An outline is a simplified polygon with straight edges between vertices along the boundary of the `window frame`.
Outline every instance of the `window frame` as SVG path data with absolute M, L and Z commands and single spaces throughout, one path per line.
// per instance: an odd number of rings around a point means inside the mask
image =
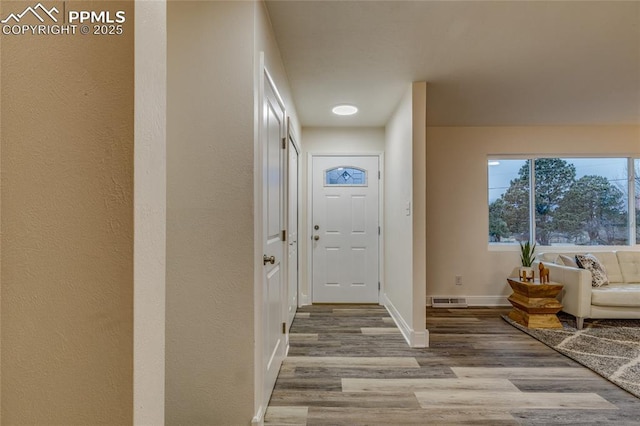
M 640 164 L 640 154 L 626 154 L 594 155 L 562 154 L 538 154 L 534 155 L 522 154 L 509 154 L 487 155 L 485 164 L 487 172 L 486 180 L 487 208 L 487 229 L 485 234 L 489 236 L 489 222 L 488 218 L 489 210 L 489 171 L 491 166 L 487 165 L 492 161 L 509 160 L 520 160 L 529 162 L 529 241 L 535 241 L 536 236 L 535 197 L 535 160 L 555 158 L 560 159 L 627 159 L 627 179 L 628 183 L 627 194 L 627 207 L 628 245 L 590 245 L 590 246 L 570 244 L 555 246 L 539 245 L 539 247 L 551 247 L 563 251 L 574 251 L 578 249 L 588 247 L 597 251 L 602 249 L 613 250 L 627 249 L 631 247 L 638 246 L 640 242 L 637 237 L 636 211 L 640 206 L 636 207 L 635 193 L 636 189 L 636 174 L 640 175 L 640 170 L 636 170 L 636 161 Z M 500 243 L 487 241 L 489 251 L 520 251 L 518 243 Z

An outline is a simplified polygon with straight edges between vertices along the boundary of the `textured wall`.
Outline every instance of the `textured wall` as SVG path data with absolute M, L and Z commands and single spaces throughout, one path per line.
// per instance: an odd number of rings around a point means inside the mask
M 166 397 L 165 416 L 167 425 L 249 424 L 254 414 L 254 219 L 253 215 L 254 157 L 254 93 L 253 88 L 254 2 L 175 2 L 168 2 L 167 131 L 167 216 Z
M 2 36 L 0 87 L 1 121 L 2 268 L 1 272 L 2 402 L 2 424 L 130 424 L 132 420 L 132 303 L 133 278 L 132 255 L 133 211 L 132 203 L 133 149 L 133 2 L 110 3 L 109 9 L 126 11 L 125 34 L 120 36 Z M 22 10 L 33 2 L 3 2 L 0 15 Z M 98 3 L 83 3 L 83 8 L 99 8 Z

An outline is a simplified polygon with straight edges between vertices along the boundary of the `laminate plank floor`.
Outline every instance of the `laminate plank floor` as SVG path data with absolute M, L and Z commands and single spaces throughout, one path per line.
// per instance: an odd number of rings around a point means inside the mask
M 640 400 L 615 385 L 504 322 L 500 316 L 510 310 L 505 308 L 427 309 L 427 325 L 431 347 L 423 349 L 410 349 L 384 307 L 369 305 L 314 305 L 300 308 L 290 330 L 290 349 L 281 369 L 265 417 L 265 425 L 431 425 L 452 424 L 507 425 L 599 424 L 640 425 Z

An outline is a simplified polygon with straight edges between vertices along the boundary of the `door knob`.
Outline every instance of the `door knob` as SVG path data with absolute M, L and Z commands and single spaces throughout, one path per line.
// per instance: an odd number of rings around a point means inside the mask
M 266 263 L 275 264 L 275 256 L 271 256 L 263 255 L 263 265 L 264 265 L 268 264 Z
M 313 239 L 316 241 L 318 241 L 320 238 L 320 236 L 318 235 L 314 235 Z

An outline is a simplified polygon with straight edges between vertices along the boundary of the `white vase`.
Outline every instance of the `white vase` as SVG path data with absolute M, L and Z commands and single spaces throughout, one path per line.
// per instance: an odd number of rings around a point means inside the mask
M 527 267 L 523 266 L 519 268 L 519 276 L 522 281 L 530 281 L 532 282 L 534 278 L 534 272 L 532 267 Z

